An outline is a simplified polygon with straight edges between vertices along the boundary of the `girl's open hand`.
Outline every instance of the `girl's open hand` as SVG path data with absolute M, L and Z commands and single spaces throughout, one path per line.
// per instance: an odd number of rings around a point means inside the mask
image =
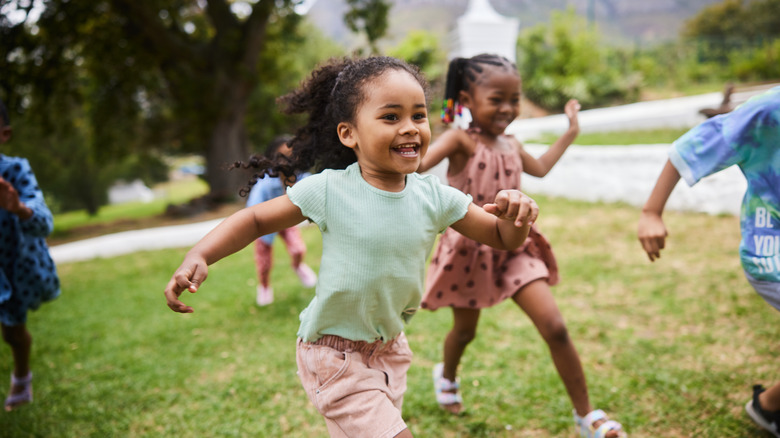
M 485 204 L 483 208 L 486 212 L 492 214 L 501 219 L 505 220 L 514 221 L 515 227 L 521 227 L 533 224 L 537 219 L 539 212 L 539 208 L 534 200 L 518 190 L 502 190 L 496 196 L 494 203 Z
M 571 99 L 564 105 L 564 112 L 569 120 L 570 126 L 578 128 L 578 113 L 581 107 L 579 103 L 576 99 Z
M 164 293 L 166 297 L 168 307 L 175 312 L 184 313 L 191 313 L 195 310 L 190 306 L 185 305 L 179 298 L 183 291 L 188 290 L 192 293 L 197 292 L 198 287 L 206 280 L 208 273 L 208 265 L 202 257 L 192 256 L 188 254 L 167 285 Z

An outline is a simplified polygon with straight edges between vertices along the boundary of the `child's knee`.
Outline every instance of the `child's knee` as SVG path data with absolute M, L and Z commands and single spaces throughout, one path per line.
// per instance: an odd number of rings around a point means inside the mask
M 543 323 L 539 328 L 541 335 L 549 345 L 563 345 L 569 343 L 570 339 L 566 325 L 562 318 L 553 318 Z
M 451 337 L 457 344 L 465 346 L 466 345 L 473 341 L 476 336 L 476 329 L 463 329 L 459 330 L 454 328 L 451 333 Z
M 13 347 L 17 347 L 25 345 L 31 343 L 31 337 L 25 326 L 17 326 L 11 327 L 7 326 L 3 326 L 2 331 L 3 340 L 8 344 Z

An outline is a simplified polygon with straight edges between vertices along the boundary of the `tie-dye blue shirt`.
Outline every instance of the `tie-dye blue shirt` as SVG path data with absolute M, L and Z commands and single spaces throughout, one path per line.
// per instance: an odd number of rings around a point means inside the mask
M 704 177 L 734 165 L 739 166 L 747 181 L 747 190 L 741 206 L 741 233 L 740 256 L 743 268 L 749 276 L 759 280 L 780 282 L 780 87 L 776 87 L 749 100 L 730 113 L 711 118 L 691 130 L 675 141 L 670 151 L 670 160 L 685 181 L 691 186 Z

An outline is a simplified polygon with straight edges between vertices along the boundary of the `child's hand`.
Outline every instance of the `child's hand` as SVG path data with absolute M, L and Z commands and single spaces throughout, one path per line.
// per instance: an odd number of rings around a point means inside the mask
M 496 196 L 494 203 L 484 205 L 483 209 L 487 212 L 496 216 L 500 219 L 514 221 L 515 227 L 521 227 L 533 224 L 536 220 L 540 211 L 534 200 L 518 190 L 502 190 Z
M 14 214 L 16 214 L 24 206 L 21 202 L 17 191 L 10 183 L 1 177 L 0 178 L 0 208 L 4 209 Z
M 640 217 L 638 228 L 638 237 L 643 248 L 647 254 L 651 262 L 660 257 L 660 250 L 665 248 L 665 239 L 668 234 L 666 228 L 660 215 L 649 212 L 643 212 Z
M 188 254 L 169 282 L 164 292 L 166 297 L 168 307 L 172 310 L 181 313 L 191 313 L 195 310 L 178 299 L 184 290 L 188 290 L 192 293 L 197 292 L 198 287 L 206 280 L 208 273 L 208 265 L 202 257 L 192 256 Z
M 578 113 L 581 107 L 579 103 L 576 99 L 570 99 L 565 105 L 564 112 L 568 118 L 570 124 L 570 128 L 574 128 L 579 129 L 578 118 Z

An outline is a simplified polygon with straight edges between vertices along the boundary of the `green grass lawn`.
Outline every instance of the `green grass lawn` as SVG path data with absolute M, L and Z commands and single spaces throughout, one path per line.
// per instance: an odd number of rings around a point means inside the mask
M 684 134 L 688 129 L 661 128 L 648 130 L 582 133 L 575 139 L 574 144 L 583 146 L 598 145 L 624 145 L 647 144 L 670 144 Z M 525 143 L 533 143 L 552 144 L 560 136 L 553 134 L 544 134 L 538 139 L 534 139 Z
M 299 286 L 283 247 L 278 241 L 272 280 L 277 301 L 263 309 L 254 306 L 255 275 L 250 247 L 215 264 L 205 285 L 185 300 L 196 309 L 192 315 L 175 314 L 166 307 L 162 290 L 187 249 L 145 252 L 115 258 L 60 265 L 63 295 L 30 315 L 28 324 L 34 338 L 35 403 L 11 413 L 0 412 L 0 437 L 316 437 L 327 436 L 324 423 L 304 394 L 295 373 L 295 336 L 299 314 L 314 293 Z M 562 282 L 553 289 L 585 366 L 593 404 L 622 422 L 632 437 L 763 437 L 742 410 L 754 383 L 768 384 L 780 379 L 777 370 L 778 315 L 747 285 L 737 259 L 739 234 L 737 217 L 666 213 L 671 238 L 660 261 L 649 263 L 635 238 L 638 210 L 626 206 L 583 203 L 539 196 L 541 227 L 554 246 L 562 272 Z M 404 405 L 404 417 L 416 437 L 574 437 L 571 406 L 545 345 L 526 316 L 508 301 L 484 312 L 477 337 L 465 354 L 460 375 L 468 413 L 454 418 L 436 406 L 429 371 L 441 358 L 442 340 L 452 321 L 448 310 L 419 312 L 406 332 L 415 354 Z M 316 227 L 303 230 L 309 249 L 307 260 L 317 270 L 321 245 Z M 10 351 L 0 348 L 0 377 L 10 374 Z
M 55 215 L 52 237 L 62 237 L 75 228 L 93 225 L 105 224 L 120 221 L 125 221 L 141 219 L 163 214 L 169 204 L 180 204 L 207 193 L 208 189 L 207 183 L 199 178 L 194 177 L 175 181 L 171 181 L 159 184 L 154 187 L 155 192 L 162 194 L 150 202 L 144 202 L 138 201 L 102 206 L 94 216 L 89 216 L 85 210 L 71 211 Z

